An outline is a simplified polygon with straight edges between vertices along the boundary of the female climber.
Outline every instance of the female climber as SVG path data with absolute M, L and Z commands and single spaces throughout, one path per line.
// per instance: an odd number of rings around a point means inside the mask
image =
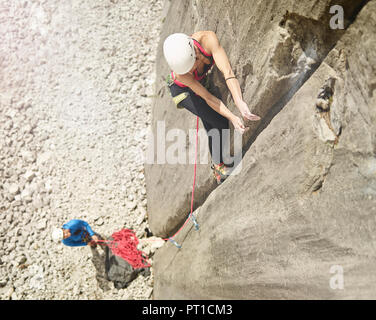
M 225 106 L 223 102 L 208 91 L 205 84 L 207 74 L 215 63 L 219 69 L 223 74 L 228 88 L 236 105 L 244 119 L 254 121 L 260 120 L 260 117 L 251 113 L 247 104 L 243 99 L 239 83 L 233 72 L 225 51 L 220 44 L 218 39 L 215 33 L 211 31 L 199 31 L 189 36 L 182 33 L 176 33 L 168 36 L 164 42 L 163 49 L 164 55 L 167 62 L 172 71 L 167 80 L 169 85 L 170 91 L 174 101 L 179 108 L 185 108 L 200 118 L 209 136 L 209 149 L 212 159 L 212 169 L 218 184 L 222 183 L 227 177 L 230 171 L 229 167 L 225 165 L 222 152 L 223 129 L 229 129 L 229 120 L 233 124 L 234 128 L 243 134 L 248 128 L 245 127 L 242 119 L 235 115 Z M 219 141 L 212 142 L 209 131 L 213 129 L 219 130 Z

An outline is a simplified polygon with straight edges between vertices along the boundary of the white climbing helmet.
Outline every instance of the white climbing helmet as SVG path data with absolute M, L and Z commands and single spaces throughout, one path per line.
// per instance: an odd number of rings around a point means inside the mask
M 52 232 L 52 237 L 53 241 L 58 242 L 62 240 L 63 240 L 63 230 L 60 228 L 55 228 Z
M 177 74 L 184 74 L 190 71 L 194 64 L 196 59 L 196 57 L 193 40 L 188 35 L 181 33 L 174 33 L 167 37 L 164 42 L 163 48 L 164 56 L 168 64 L 173 71 Z

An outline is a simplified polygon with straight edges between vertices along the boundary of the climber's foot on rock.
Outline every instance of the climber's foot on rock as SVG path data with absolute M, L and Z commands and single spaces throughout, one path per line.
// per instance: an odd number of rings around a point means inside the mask
M 223 183 L 230 174 L 231 170 L 232 169 L 228 167 L 223 164 L 225 163 L 215 164 L 213 162 L 211 167 L 213 171 L 213 174 L 217 182 L 217 184 L 219 184 Z

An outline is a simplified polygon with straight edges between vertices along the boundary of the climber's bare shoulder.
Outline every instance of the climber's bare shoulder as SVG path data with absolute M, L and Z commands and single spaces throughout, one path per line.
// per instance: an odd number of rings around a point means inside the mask
M 198 41 L 207 53 L 211 55 L 218 47 L 219 45 L 219 41 L 214 31 L 198 31 L 193 34 L 192 37 L 193 38 Z
M 193 74 L 190 72 L 189 72 L 185 74 L 175 74 L 176 79 L 180 82 L 187 86 L 190 86 L 194 81 L 195 80 Z

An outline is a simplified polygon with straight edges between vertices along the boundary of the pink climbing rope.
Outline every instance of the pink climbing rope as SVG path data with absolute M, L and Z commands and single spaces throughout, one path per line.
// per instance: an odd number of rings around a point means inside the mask
M 97 241 L 97 242 L 106 244 L 110 248 L 114 255 L 118 256 L 124 259 L 135 269 L 150 267 L 151 265 L 148 261 L 147 255 L 141 251 L 137 249 L 137 247 L 139 240 L 133 231 L 129 229 L 123 229 L 119 231 L 112 234 L 113 240 L 101 240 Z M 190 214 L 182 226 L 172 237 L 163 239 L 164 241 L 168 241 L 174 238 L 186 225 L 192 216 L 193 212 L 194 195 L 196 178 L 197 166 L 198 133 L 199 125 L 199 118 L 197 115 L 196 134 L 195 156 L 194 169 L 194 175 L 192 191 L 191 204 L 191 210 Z
M 193 213 L 194 195 L 196 178 L 197 168 L 197 163 L 198 143 L 198 138 L 199 122 L 199 118 L 197 115 L 196 122 L 196 134 L 195 151 L 194 170 L 194 176 L 192 189 L 191 204 L 191 210 L 190 214 L 184 223 L 175 234 L 171 237 L 162 239 L 164 241 L 169 241 L 173 239 L 186 225 L 188 222 L 192 217 Z M 146 241 L 159 241 L 157 240 L 143 240 Z
M 198 140 L 198 136 L 199 122 L 199 118 L 197 115 L 196 130 L 196 135 L 195 152 L 194 171 L 194 175 L 192 191 L 191 204 L 191 210 L 190 214 L 183 225 L 182 226 L 172 237 L 163 239 L 163 240 L 167 241 L 175 237 L 186 225 L 190 219 L 193 213 L 194 194 L 195 188 L 196 175 L 197 167 L 197 158 Z
M 194 195 L 195 187 L 196 176 L 197 162 L 197 155 L 198 137 L 199 121 L 199 117 L 197 115 L 196 132 L 196 137 L 195 150 L 195 154 L 194 171 L 194 175 L 192 191 L 191 204 L 191 210 L 190 214 L 192 215 L 193 211 Z

